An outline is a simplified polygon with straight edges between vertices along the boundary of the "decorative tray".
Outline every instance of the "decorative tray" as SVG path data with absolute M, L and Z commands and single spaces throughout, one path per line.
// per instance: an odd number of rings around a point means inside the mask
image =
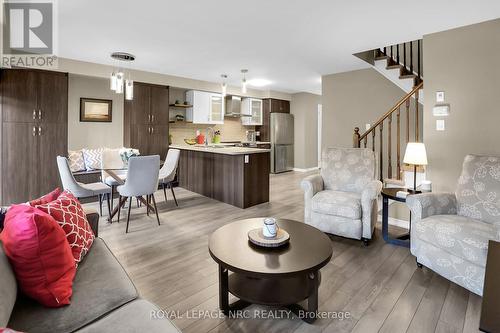
M 289 234 L 284 230 L 280 228 L 278 229 L 277 236 L 272 238 L 266 237 L 263 235 L 262 228 L 256 228 L 258 229 L 253 229 L 248 232 L 249 241 L 258 246 L 265 247 L 278 247 L 284 245 L 288 243 L 290 238 Z

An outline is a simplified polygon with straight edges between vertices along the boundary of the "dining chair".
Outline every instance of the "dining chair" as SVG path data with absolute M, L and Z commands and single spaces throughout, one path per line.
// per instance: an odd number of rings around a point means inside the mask
M 173 196 L 176 206 L 178 206 L 178 202 L 177 202 L 172 183 L 175 178 L 176 173 L 180 156 L 180 149 L 169 149 L 164 163 L 159 173 L 159 182 L 162 186 L 165 198 L 165 202 L 167 202 L 166 190 L 165 186 L 169 187 Z
M 124 163 L 121 158 L 119 151 L 119 149 L 104 149 L 101 156 L 101 179 L 103 183 L 111 187 L 111 210 L 113 209 L 114 201 L 114 196 L 115 188 L 124 183 L 120 183 L 106 172 L 106 169 L 113 169 L 114 173 L 121 179 L 125 182 L 126 178 L 127 170 L 124 169 Z
M 71 172 L 67 158 L 62 156 L 57 156 L 57 161 L 58 169 L 63 188 L 65 190 L 69 190 L 77 199 L 97 196 L 99 200 L 100 212 L 101 217 L 102 215 L 102 203 L 104 195 L 107 199 L 108 211 L 109 216 L 111 216 L 111 207 L 110 202 L 111 188 L 107 185 L 101 182 L 91 183 L 86 184 L 78 182 L 76 180 Z
M 160 226 L 160 222 L 154 194 L 158 187 L 158 180 L 160 164 L 160 159 L 159 155 L 153 155 L 149 156 L 145 156 L 131 157 L 128 163 L 128 167 L 125 184 L 117 187 L 119 195 L 118 222 L 119 220 L 121 207 L 122 197 L 128 198 L 129 200 L 126 229 L 126 233 L 128 233 L 130 214 L 132 204 L 132 200 L 134 197 L 142 199 L 145 195 L 148 203 L 146 208 L 149 216 L 149 202 L 153 202 L 155 212 L 158 224 Z

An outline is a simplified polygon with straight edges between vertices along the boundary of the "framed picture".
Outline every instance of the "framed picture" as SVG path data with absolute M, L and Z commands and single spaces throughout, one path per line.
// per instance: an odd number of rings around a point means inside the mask
M 89 98 L 80 98 L 80 122 L 112 122 L 112 100 L 101 99 Z

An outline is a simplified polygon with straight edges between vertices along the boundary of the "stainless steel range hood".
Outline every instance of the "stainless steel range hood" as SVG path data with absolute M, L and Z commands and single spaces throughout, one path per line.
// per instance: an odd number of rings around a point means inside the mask
M 225 116 L 228 117 L 240 117 L 241 115 L 241 97 L 237 96 L 227 95 L 225 98 Z

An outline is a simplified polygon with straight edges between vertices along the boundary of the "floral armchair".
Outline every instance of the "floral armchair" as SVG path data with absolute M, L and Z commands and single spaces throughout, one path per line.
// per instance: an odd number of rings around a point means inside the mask
M 376 171 L 376 164 L 375 153 L 369 149 L 353 148 L 331 148 L 324 151 L 322 155 L 321 174 L 308 176 L 301 182 L 301 186 L 304 191 L 305 207 L 305 223 L 316 227 L 324 232 L 355 239 L 362 239 L 366 245 L 371 238 L 377 219 L 378 211 L 377 200 L 383 184 L 375 179 Z
M 500 157 L 469 155 L 464 158 L 462 171 L 455 193 L 428 193 L 409 196 L 406 202 L 412 213 L 411 232 L 411 253 L 415 256 L 419 265 L 424 265 L 446 278 L 481 296 L 482 296 L 488 244 L 489 240 L 500 240 L 499 234 L 500 226 Z

